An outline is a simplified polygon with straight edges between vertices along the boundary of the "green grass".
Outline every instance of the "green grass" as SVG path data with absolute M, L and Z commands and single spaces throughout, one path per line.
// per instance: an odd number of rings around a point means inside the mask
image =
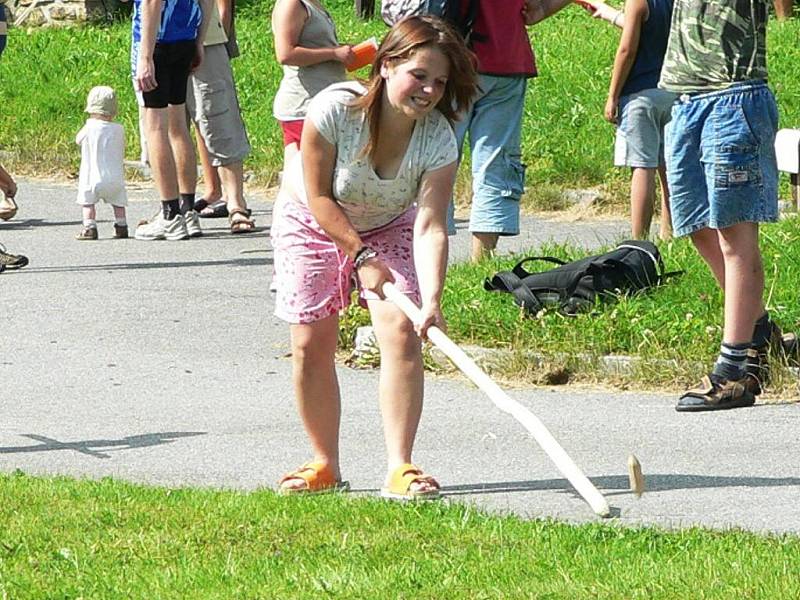
M 800 539 L 788 536 L 758 536 L 738 531 L 716 532 L 693 529 L 675 532 L 623 528 L 604 523 L 579 526 L 488 515 L 465 506 L 442 503 L 403 506 L 376 500 L 343 496 L 284 499 L 267 490 L 253 493 L 189 489 L 168 490 L 110 481 L 80 481 L 64 478 L 37 478 L 16 474 L 0 476 L 0 598 L 334 598 L 513 598 L 770 599 L 797 597 L 800 568 Z
M 684 270 L 683 275 L 650 292 L 620 299 L 616 302 L 598 304 L 593 312 L 567 318 L 553 309 L 533 318 L 521 312 L 509 295 L 484 292 L 482 280 L 498 271 L 510 269 L 519 257 L 504 258 L 476 265 L 466 264 L 457 265 L 449 269 L 443 305 L 451 336 L 458 341 L 487 346 L 531 349 L 550 355 L 584 353 L 597 356 L 611 354 L 636 355 L 650 359 L 673 359 L 686 366 L 699 362 L 708 363 L 716 354 L 721 337 L 722 295 L 698 254 L 687 240 L 678 240 L 660 246 L 667 270 Z M 767 306 L 773 318 L 786 329 L 792 331 L 800 324 L 800 308 L 796 301 L 796 292 L 800 278 L 800 256 L 796 250 L 800 243 L 797 217 L 762 227 L 762 250 L 767 281 Z M 684 385 L 697 375 L 697 370 L 689 368 L 681 378 L 669 369 L 646 374 L 647 379 L 656 384 L 671 382 Z M 538 248 L 537 255 L 552 255 L 569 260 L 587 254 L 565 246 Z
M 488 260 L 478 264 L 457 264 L 449 268 L 442 302 L 450 336 L 455 342 L 511 350 L 517 354 L 498 372 L 539 383 L 549 383 L 553 372 L 567 371 L 578 378 L 604 378 L 615 382 L 677 387 L 692 384 L 706 370 L 718 351 L 722 333 L 723 298 L 708 269 L 688 240 L 683 239 L 659 245 L 667 271 L 684 270 L 684 274 L 653 290 L 612 302 L 598 303 L 593 311 L 568 318 L 552 308 L 532 317 L 515 305 L 510 294 L 484 292 L 483 281 L 498 271 L 509 270 L 525 255 L 548 255 L 570 260 L 586 256 L 588 252 L 564 245 L 546 246 L 517 255 Z M 762 228 L 762 251 L 767 282 L 766 301 L 772 317 L 788 332 L 800 327 L 800 307 L 796 301 L 800 270 L 800 233 L 797 216 Z M 602 374 L 590 359 L 605 355 L 627 355 L 656 360 L 667 359 L 677 362 L 676 368 L 646 368 L 621 378 Z M 341 321 L 340 344 L 346 348 L 351 345 L 355 328 L 369 322 L 366 311 L 351 306 Z M 784 395 L 797 392 L 796 378 L 783 378 L 781 365 L 775 364 L 776 385 L 782 378 L 787 381 L 773 388 Z M 531 351 L 542 354 L 548 361 L 549 369 L 538 368 L 524 354 Z M 533 263 L 526 268 L 535 270 L 548 267 Z M 580 354 L 588 355 L 589 361 L 578 359 Z
M 56 30 L 11 29 L 8 48 L 0 62 L 0 149 L 20 154 L 14 166 L 32 172 L 76 172 L 80 154 L 72 141 L 83 120 L 82 107 L 88 88 L 98 84 L 114 85 L 121 97 L 121 120 L 126 127 L 129 158 L 137 157 L 137 112 L 129 78 L 129 22 L 123 21 L 114 24 Z M 610 26 L 589 18 L 580 8 L 571 6 L 531 29 L 540 75 L 530 83 L 526 104 L 522 145 L 532 206 L 537 206 L 537 187 L 546 186 L 567 188 L 603 186 L 610 200 L 622 200 L 627 194 L 627 172 L 612 166 L 613 127 L 603 120 L 602 113 L 617 36 Z M 237 23 L 243 54 L 234 64 L 240 98 L 254 150 L 246 165 L 262 183 L 272 182 L 283 161 L 280 131 L 272 116 L 272 100 L 282 73 L 275 59 L 269 23 L 272 0 L 251 0 L 240 3 Z M 769 57 L 771 84 L 778 94 L 782 126 L 795 126 L 800 120 L 800 46 L 800 20 L 769 23 Z M 326 0 L 342 42 L 357 42 L 371 35 L 383 36 L 387 28 L 377 19 L 366 23 L 355 18 L 352 0 Z M 545 207 L 553 205 L 552 193 L 546 193 Z

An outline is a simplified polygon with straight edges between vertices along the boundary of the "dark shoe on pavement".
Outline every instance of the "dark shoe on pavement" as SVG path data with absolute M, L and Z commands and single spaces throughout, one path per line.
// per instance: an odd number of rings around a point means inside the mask
M 84 241 L 91 240 L 98 240 L 98 232 L 96 227 L 84 227 L 75 237 L 76 240 Z
M 0 267 L 0 271 L 7 269 L 12 270 L 19 269 L 25 266 L 29 263 L 29 259 L 23 255 L 17 255 L 9 253 L 4 245 L 0 244 Z
M 128 226 L 126 225 L 120 225 L 114 224 L 114 238 L 119 239 L 126 239 L 129 237 Z
M 717 378 L 711 375 L 703 376 L 698 386 L 685 392 L 680 398 L 675 408 L 678 412 L 694 412 L 720 410 L 752 406 L 755 402 L 755 397 L 751 389 L 750 375 L 746 375 L 742 379 L 734 381 Z

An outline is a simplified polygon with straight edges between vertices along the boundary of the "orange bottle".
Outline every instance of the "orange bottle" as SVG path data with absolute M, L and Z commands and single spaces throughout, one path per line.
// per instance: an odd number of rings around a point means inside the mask
M 374 36 L 353 47 L 354 59 L 346 67 L 347 71 L 353 71 L 372 63 L 377 53 L 378 48 L 378 44 Z

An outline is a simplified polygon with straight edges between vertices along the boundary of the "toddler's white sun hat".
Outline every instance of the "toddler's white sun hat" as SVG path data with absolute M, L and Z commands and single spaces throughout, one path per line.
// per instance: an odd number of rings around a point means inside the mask
M 118 108 L 117 98 L 113 89 L 108 86 L 96 86 L 91 89 L 88 95 L 85 112 L 99 114 L 110 117 L 116 116 Z

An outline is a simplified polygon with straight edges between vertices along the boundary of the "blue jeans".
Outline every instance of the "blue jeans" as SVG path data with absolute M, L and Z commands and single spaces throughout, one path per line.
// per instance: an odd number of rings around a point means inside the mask
M 524 190 L 525 168 L 521 161 L 521 129 L 526 87 L 526 77 L 498 77 L 481 74 L 479 81 L 480 91 L 469 111 L 455 126 L 459 148 L 463 148 L 464 139 L 469 133 L 473 195 L 469 231 L 480 233 L 496 233 L 502 235 L 517 235 L 519 231 L 519 202 Z M 448 229 L 451 234 L 455 233 L 452 203 L 448 217 Z
M 680 237 L 704 228 L 723 229 L 741 222 L 773 222 L 778 220 L 778 174 L 774 146 L 774 141 L 778 123 L 778 112 L 773 94 L 764 81 L 749 81 L 735 84 L 724 90 L 690 96 L 683 94 L 672 108 L 672 119 L 667 127 L 665 153 L 674 234 Z

